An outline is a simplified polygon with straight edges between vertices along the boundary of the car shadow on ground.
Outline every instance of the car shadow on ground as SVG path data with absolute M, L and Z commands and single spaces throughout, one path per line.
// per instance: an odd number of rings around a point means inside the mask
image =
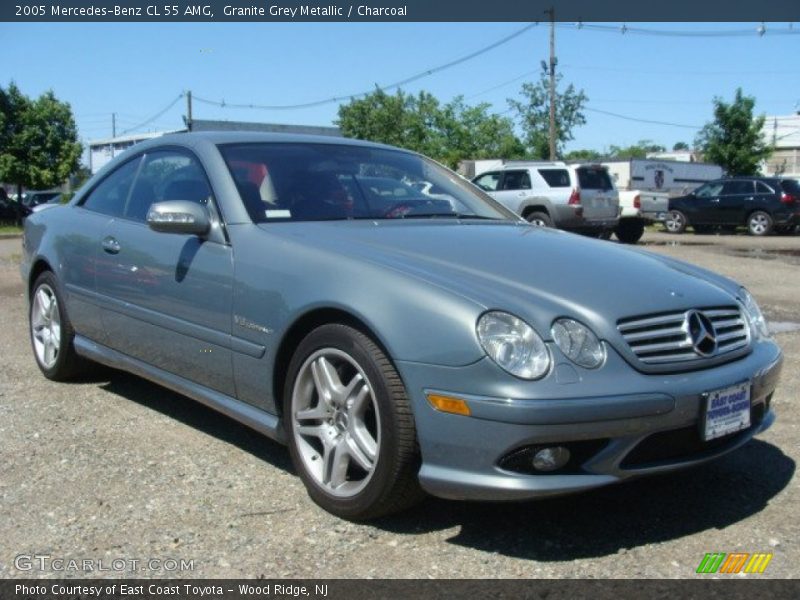
M 232 445 L 278 468 L 294 474 L 294 469 L 287 449 L 280 444 L 229 418 L 189 398 L 134 375 L 104 367 L 103 375 L 91 378 L 104 390 L 151 409 Z
M 580 494 L 520 503 L 483 503 L 449 502 L 431 499 L 409 512 L 383 519 L 377 524 L 380 528 L 399 533 L 414 534 L 459 526 L 459 532 L 447 541 L 454 544 L 497 554 L 540 561 L 567 561 L 579 558 L 593 558 L 611 555 L 641 546 L 667 541 L 713 529 L 722 529 L 760 512 L 791 480 L 795 471 L 795 462 L 778 448 L 767 442 L 754 440 L 738 450 L 711 463 L 685 471 L 639 479 Z
M 753 440 L 740 449 L 711 463 L 685 471 L 640 479 L 580 494 L 520 503 L 455 502 L 429 498 L 420 505 L 400 514 L 374 521 L 371 525 L 388 532 L 413 535 L 458 527 L 460 531 L 447 542 L 491 553 L 541 561 L 562 561 L 611 555 L 641 546 L 658 543 L 709 530 L 726 528 L 759 512 L 792 480 L 797 464 L 777 447 L 763 440 Z M 104 390 L 140 404 L 241 449 L 277 468 L 294 473 L 289 454 L 285 447 L 188 398 L 133 375 L 109 369 L 94 379 Z

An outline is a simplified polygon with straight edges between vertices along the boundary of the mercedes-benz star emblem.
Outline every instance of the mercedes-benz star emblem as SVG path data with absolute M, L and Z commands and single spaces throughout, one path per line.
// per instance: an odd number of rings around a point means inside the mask
M 699 311 L 695 310 L 691 310 L 686 313 L 685 320 L 685 327 L 694 350 L 699 355 L 705 357 L 713 355 L 717 349 L 717 342 L 716 333 L 713 325 L 709 318 Z

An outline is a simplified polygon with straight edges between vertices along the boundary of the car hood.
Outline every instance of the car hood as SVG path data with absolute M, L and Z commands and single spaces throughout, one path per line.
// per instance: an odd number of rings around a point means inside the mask
M 626 317 L 691 308 L 734 304 L 737 284 L 725 278 L 682 262 L 617 244 L 550 229 L 533 227 L 523 223 L 459 222 L 430 221 L 361 221 L 310 223 L 302 229 L 292 228 L 291 236 L 307 238 L 306 244 L 397 270 L 469 299 L 486 309 L 500 309 L 512 312 L 538 326 L 541 333 L 548 332 L 553 319 L 563 315 L 577 318 L 592 325 L 598 333 L 616 334 L 616 320 Z

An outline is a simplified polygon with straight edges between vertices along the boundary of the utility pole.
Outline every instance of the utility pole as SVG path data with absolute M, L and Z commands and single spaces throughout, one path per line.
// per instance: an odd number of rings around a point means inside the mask
M 116 138 L 116 113 L 112 113 L 112 138 Z
M 550 48 L 549 67 L 550 89 L 549 124 L 549 150 L 550 160 L 556 160 L 556 132 L 555 111 L 556 91 L 555 69 L 556 65 L 555 48 L 555 11 L 553 6 L 544 12 L 550 16 Z
M 192 93 L 190 89 L 186 94 L 187 102 L 187 110 L 186 125 L 188 131 L 192 131 Z

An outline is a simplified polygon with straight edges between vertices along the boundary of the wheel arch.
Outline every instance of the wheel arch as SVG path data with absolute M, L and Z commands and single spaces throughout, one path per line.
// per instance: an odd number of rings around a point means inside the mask
M 285 331 L 278 346 L 273 363 L 273 373 L 272 384 L 276 410 L 279 417 L 283 418 L 283 391 L 285 386 L 288 366 L 300 342 L 313 330 L 323 325 L 332 324 L 341 324 L 350 326 L 370 338 L 393 363 L 392 357 L 385 344 L 372 328 L 361 318 L 342 308 L 330 306 L 315 308 L 299 316 Z
M 33 291 L 33 286 L 36 280 L 43 272 L 48 271 L 54 272 L 48 261 L 42 257 L 38 257 L 33 263 L 29 272 L 27 284 L 27 295 L 29 299 Z
M 551 203 L 547 198 L 539 197 L 535 197 L 531 198 L 527 198 L 519 207 L 519 214 L 525 219 L 531 212 L 545 212 L 549 217 L 553 218 L 554 215 Z

